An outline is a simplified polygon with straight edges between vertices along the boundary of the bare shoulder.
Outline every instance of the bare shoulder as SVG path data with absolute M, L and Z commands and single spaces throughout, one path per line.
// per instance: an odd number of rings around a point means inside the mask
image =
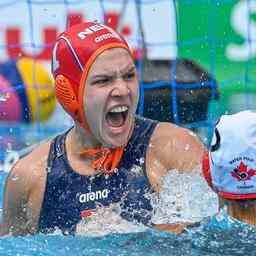
M 160 122 L 155 130 L 152 138 L 152 142 L 154 141 L 158 141 L 159 139 L 164 140 L 168 139 L 168 141 L 173 141 L 174 143 L 177 139 L 181 140 L 179 141 L 185 143 L 189 142 L 193 142 L 201 145 L 201 143 L 198 138 L 198 136 L 190 130 L 186 128 L 181 127 L 171 123 L 164 122 Z
M 41 202 L 42 202 L 44 188 L 47 174 L 46 170 L 47 162 L 47 158 L 50 146 L 50 142 L 47 142 L 40 145 L 27 155 L 18 161 L 11 170 L 5 184 L 2 224 L 0 226 L 0 235 L 11 233 L 14 235 L 33 233 L 37 230 L 37 225 Z
M 151 155 L 152 156 L 157 159 L 161 162 L 163 166 L 169 170 L 174 169 L 185 171 L 189 171 L 199 165 L 201 161 L 202 156 L 204 149 L 203 145 L 196 134 L 189 130 L 170 123 L 163 122 L 159 123 L 151 139 L 150 147 Z
M 25 171 L 29 172 L 35 168 L 38 167 L 38 168 L 42 167 L 46 167 L 48 156 L 49 151 L 50 147 L 50 141 L 45 142 L 40 144 L 36 147 L 28 154 L 20 159 L 16 164 L 14 169 L 19 170 L 17 169 L 23 170 L 27 170 Z
M 15 184 L 20 183 L 16 181 L 18 180 L 22 183 L 26 183 L 26 188 L 31 188 L 32 185 L 36 184 L 40 177 L 44 176 L 46 172 L 45 173 L 45 169 L 47 165 L 47 160 L 50 146 L 50 142 L 48 141 L 39 145 L 35 148 L 28 154 L 17 161 L 17 162 L 12 169 L 9 175 L 8 180 L 15 181 Z

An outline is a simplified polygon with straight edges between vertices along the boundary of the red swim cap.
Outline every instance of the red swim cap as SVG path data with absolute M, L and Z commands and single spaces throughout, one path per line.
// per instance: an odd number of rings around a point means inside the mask
M 71 27 L 58 36 L 53 50 L 52 65 L 52 72 L 55 79 L 56 87 L 56 95 L 58 100 L 65 110 L 71 115 L 73 119 L 77 121 L 86 129 L 90 131 L 85 115 L 83 105 L 85 104 L 83 98 L 85 88 L 85 84 L 88 73 L 91 66 L 97 57 L 99 55 L 104 51 L 111 48 L 124 48 L 131 52 L 125 40 L 115 31 L 111 28 L 105 25 L 93 22 L 85 22 L 78 24 Z

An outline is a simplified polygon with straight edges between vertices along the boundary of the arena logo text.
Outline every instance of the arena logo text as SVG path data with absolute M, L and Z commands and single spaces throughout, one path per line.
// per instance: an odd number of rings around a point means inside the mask
M 108 198 L 108 196 L 110 191 L 107 189 L 103 189 L 105 190 L 100 190 L 93 192 L 84 193 L 79 195 L 79 202 L 82 203 L 86 203 L 92 201 L 104 199 Z

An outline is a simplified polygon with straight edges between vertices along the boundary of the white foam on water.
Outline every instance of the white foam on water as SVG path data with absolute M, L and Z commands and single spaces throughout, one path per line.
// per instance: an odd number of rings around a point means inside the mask
M 208 186 L 204 179 L 197 170 L 190 173 L 186 173 L 175 170 L 170 170 L 167 176 L 163 180 L 163 186 L 159 195 L 154 194 L 150 195 L 151 202 L 154 208 L 154 212 L 152 221 L 156 224 L 186 222 L 199 222 L 204 218 L 216 214 L 218 211 L 218 199 L 216 195 Z M 129 222 L 122 218 L 120 215 L 121 210 L 119 204 L 115 204 L 107 208 L 103 207 L 99 207 L 94 215 L 81 221 L 77 226 L 76 232 L 78 235 L 95 236 L 103 236 L 112 233 L 120 233 L 141 232 L 145 231 L 147 227 Z
M 97 236 L 102 236 L 113 233 L 128 233 L 143 232 L 148 228 L 143 225 L 135 224 L 127 221 L 120 216 L 121 210 L 119 204 L 114 204 L 109 207 L 99 207 L 93 215 L 82 220 L 77 224 L 76 231 L 76 235 Z
M 156 224 L 186 222 L 199 222 L 204 218 L 216 214 L 218 211 L 218 199 L 215 193 L 210 189 L 202 176 L 200 176 L 199 168 L 190 173 L 174 170 L 170 170 L 163 180 L 162 190 L 158 196 L 154 193 L 146 196 L 150 196 L 151 202 L 154 208 L 154 212 L 152 222 Z M 103 236 L 112 233 L 118 233 L 143 232 L 148 228 L 143 225 L 135 224 L 127 221 L 120 216 L 121 210 L 119 204 L 114 204 L 109 207 L 99 207 L 93 215 L 84 219 L 77 225 L 76 234 L 90 236 Z
M 153 218 L 153 222 L 156 224 L 170 223 L 181 222 L 196 222 L 200 221 L 205 217 L 211 216 L 218 212 L 218 200 L 217 196 L 208 186 L 206 182 L 202 176 L 200 176 L 199 168 L 190 173 L 186 172 L 182 172 L 175 170 L 170 170 L 167 175 L 163 180 L 163 186 L 158 198 L 153 202 L 155 210 Z

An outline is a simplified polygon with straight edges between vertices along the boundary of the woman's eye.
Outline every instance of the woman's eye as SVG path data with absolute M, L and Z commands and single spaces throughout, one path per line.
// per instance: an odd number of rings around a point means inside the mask
M 135 76 L 135 72 L 131 72 L 126 74 L 125 74 L 123 78 L 126 80 L 132 80 Z
M 109 78 L 104 78 L 97 80 L 93 81 L 93 83 L 91 84 L 96 85 L 103 85 L 108 83 L 112 80 Z

